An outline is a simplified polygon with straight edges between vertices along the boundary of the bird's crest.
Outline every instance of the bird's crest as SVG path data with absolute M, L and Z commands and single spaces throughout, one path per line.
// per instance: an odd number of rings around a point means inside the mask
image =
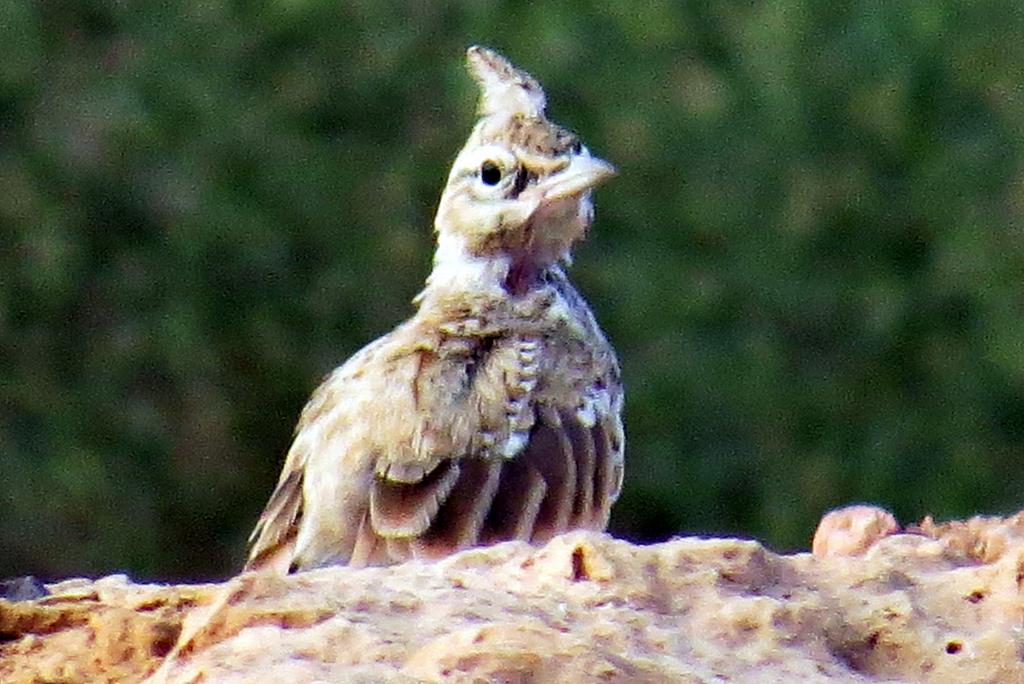
M 496 114 L 516 115 L 543 120 L 546 101 L 544 93 L 539 83 L 529 74 L 513 66 L 506 58 L 487 48 L 480 46 L 471 46 L 467 52 L 467 60 L 470 73 L 481 87 L 481 96 L 478 108 L 480 116 L 487 117 Z

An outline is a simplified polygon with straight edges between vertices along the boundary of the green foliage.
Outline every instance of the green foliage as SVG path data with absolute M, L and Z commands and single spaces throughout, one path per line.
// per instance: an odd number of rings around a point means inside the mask
M 1008 1 L 581 3 L 339 3 L 322 1 L 149 3 L 15 2 L 0 5 L 0 573 L 54 576 L 124 570 L 147 578 L 224 575 L 239 567 L 246 535 L 268 495 L 298 412 L 320 375 L 405 317 L 430 264 L 432 213 L 449 164 L 472 124 L 475 91 L 462 69 L 462 50 L 476 41 L 502 50 L 546 84 L 553 118 L 577 129 L 593 150 L 620 166 L 621 176 L 598 192 L 596 231 L 579 252 L 574 275 L 619 351 L 627 383 L 627 480 L 612 522 L 616 533 L 647 541 L 679 533 L 741 532 L 780 547 L 805 546 L 822 511 L 858 499 L 888 505 L 903 519 L 1019 509 L 1024 485 L 1024 198 L 1023 13 Z

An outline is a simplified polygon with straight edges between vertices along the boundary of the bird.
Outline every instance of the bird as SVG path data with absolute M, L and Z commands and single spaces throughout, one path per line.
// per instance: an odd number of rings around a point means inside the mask
M 592 190 L 618 173 L 612 165 L 592 155 L 576 134 L 547 119 L 545 94 L 537 80 L 491 49 L 473 45 L 466 54 L 467 69 L 480 88 L 477 123 L 453 163 L 435 216 L 436 249 L 432 268 L 411 318 L 359 351 L 325 378 L 303 409 L 279 479 L 251 535 L 246 570 L 291 573 L 329 565 L 382 566 L 418 559 L 430 562 L 467 548 L 517 540 L 539 545 L 570 529 L 606 530 L 611 507 L 622 489 L 624 467 L 623 388 L 617 355 L 584 299 L 566 277 L 573 246 L 586 236 L 594 217 Z

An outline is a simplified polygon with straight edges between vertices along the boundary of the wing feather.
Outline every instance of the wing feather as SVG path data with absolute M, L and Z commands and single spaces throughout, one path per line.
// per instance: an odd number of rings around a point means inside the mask
M 302 514 L 302 493 L 305 459 L 296 452 L 290 452 L 277 484 L 249 539 L 250 547 L 249 555 L 243 570 L 271 570 L 283 574 L 288 572 L 298 527 Z
M 615 418 L 603 417 L 590 430 L 595 446 L 595 473 L 593 483 L 593 503 L 595 524 L 602 528 L 607 524 L 611 506 L 618 497 L 621 488 L 623 473 L 622 459 L 621 430 Z
M 407 476 L 399 482 L 382 475 L 375 476 L 370 495 L 370 518 L 374 532 L 383 537 L 414 537 L 422 534 L 429 528 L 460 477 L 460 463 L 453 460 L 446 460 L 441 462 L 417 481 L 411 481 Z
M 531 539 L 536 542 L 542 542 L 566 530 L 572 513 L 576 484 L 576 468 L 571 444 L 556 411 L 548 406 L 541 406 L 538 417 L 526 448 L 518 457 L 538 471 L 546 485 L 546 495 L 541 503 Z
M 481 541 L 486 544 L 509 540 L 529 541 L 533 534 L 534 527 L 548 487 L 536 467 L 521 459 L 515 458 L 507 461 L 503 464 L 499 485 L 491 508 L 486 519 Z
M 388 556 L 382 539 L 372 529 L 369 510 L 365 510 L 360 520 L 348 562 L 349 566 L 359 568 L 376 565 L 387 564 Z
M 463 459 L 460 464 L 460 476 L 447 500 L 438 512 L 429 529 L 412 542 L 413 553 L 418 557 L 433 558 L 443 556 L 478 543 L 485 518 L 491 508 L 498 486 L 503 463 L 500 459 L 472 457 Z
M 572 411 L 562 410 L 560 414 L 563 428 L 572 447 L 572 451 L 576 466 L 576 494 L 573 504 L 572 515 L 569 525 L 575 527 L 593 527 L 594 483 L 596 468 L 596 451 L 592 433 L 581 424 Z

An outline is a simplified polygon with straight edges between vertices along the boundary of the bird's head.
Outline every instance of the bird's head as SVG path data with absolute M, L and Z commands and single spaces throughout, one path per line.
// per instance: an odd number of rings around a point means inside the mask
M 471 47 L 467 53 L 469 69 L 482 90 L 479 112 L 481 118 L 455 160 L 441 199 L 435 222 L 439 244 L 435 271 L 454 260 L 508 264 L 508 277 L 527 287 L 530 279 L 568 256 L 572 244 L 584 236 L 593 218 L 592 188 L 615 174 L 615 167 L 591 155 L 575 134 L 547 120 L 545 113 L 545 96 L 537 81 L 496 53 L 481 47 Z

